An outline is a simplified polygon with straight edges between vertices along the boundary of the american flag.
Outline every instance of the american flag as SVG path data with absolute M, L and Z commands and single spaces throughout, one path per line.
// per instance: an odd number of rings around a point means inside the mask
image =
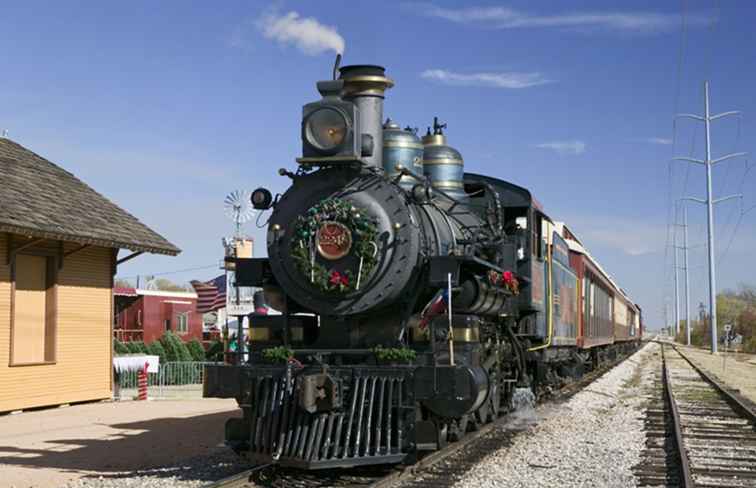
M 205 313 L 212 312 L 226 307 L 226 276 L 223 274 L 207 282 L 191 281 L 191 284 L 195 290 L 198 296 L 197 305 L 197 313 Z

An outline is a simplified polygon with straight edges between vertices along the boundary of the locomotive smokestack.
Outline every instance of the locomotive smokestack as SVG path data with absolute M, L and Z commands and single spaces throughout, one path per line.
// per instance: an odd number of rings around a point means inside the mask
M 393 86 L 394 82 L 385 75 L 385 68 L 374 65 L 355 65 L 341 67 L 339 79 L 344 80 L 344 99 L 352 101 L 358 108 L 360 113 L 360 133 L 371 135 L 373 142 L 373 155 L 362 158 L 371 166 L 382 167 L 383 159 L 383 102 L 385 90 Z

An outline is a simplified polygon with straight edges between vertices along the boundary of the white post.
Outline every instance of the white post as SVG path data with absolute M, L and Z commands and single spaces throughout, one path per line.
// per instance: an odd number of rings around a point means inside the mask
M 448 286 L 447 290 L 448 296 L 448 313 L 449 335 L 448 339 L 449 343 L 450 365 L 454 366 L 455 363 L 454 358 L 454 344 L 453 335 L 452 312 L 452 274 L 448 272 Z

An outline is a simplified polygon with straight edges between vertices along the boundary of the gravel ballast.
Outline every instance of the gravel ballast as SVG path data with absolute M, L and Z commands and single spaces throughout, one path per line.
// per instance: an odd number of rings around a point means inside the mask
M 534 411 L 536 424 L 517 435 L 512 444 L 490 454 L 454 485 L 459 488 L 505 487 L 632 487 L 636 486 L 632 468 L 639 462 L 645 441 L 642 413 L 646 399 L 643 394 L 644 387 L 653 382 L 654 372 L 653 367 L 646 367 L 647 359 L 658 347 L 657 343 L 648 345 L 597 380 L 563 404 L 541 406 Z
M 111 473 L 106 476 L 94 476 L 84 477 L 69 483 L 65 488 L 197 488 L 240 472 L 249 467 L 243 460 L 229 449 L 224 447 L 218 447 L 204 456 L 197 456 L 171 465 L 149 469 Z

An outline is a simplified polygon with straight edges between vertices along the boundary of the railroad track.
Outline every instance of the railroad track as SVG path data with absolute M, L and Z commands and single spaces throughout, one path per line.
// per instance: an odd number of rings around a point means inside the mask
M 495 421 L 483 426 L 477 431 L 467 434 L 463 439 L 422 457 L 416 464 L 405 466 L 370 466 L 346 469 L 307 471 L 276 466 L 256 467 L 207 485 L 203 488 L 300 487 L 357 487 L 362 486 L 372 488 L 407 487 L 428 487 L 439 488 L 451 485 L 488 453 L 507 444 L 518 431 L 511 426 L 513 419 L 508 415 L 504 415 Z M 631 354 L 611 363 L 607 364 L 556 390 L 543 393 L 539 396 L 538 403 L 549 402 L 564 402 L 631 356 Z
M 654 391 L 654 397 L 646 411 L 647 447 L 643 461 L 635 472 L 641 486 L 678 486 L 686 488 L 705 488 L 756 487 L 756 407 L 698 367 L 674 347 L 662 344 L 660 380 Z

